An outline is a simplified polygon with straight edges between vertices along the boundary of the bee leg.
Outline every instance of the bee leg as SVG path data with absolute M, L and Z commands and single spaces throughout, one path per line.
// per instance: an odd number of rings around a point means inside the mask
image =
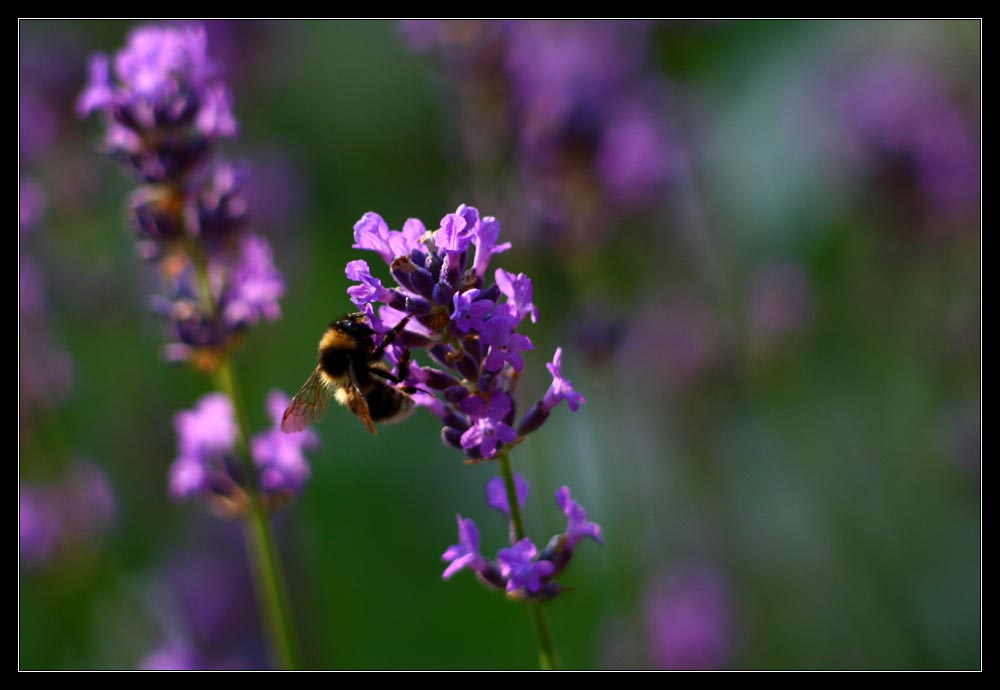
M 401 320 L 395 327 L 384 336 L 382 340 L 373 353 L 373 359 L 380 359 L 383 355 L 386 348 L 394 342 L 399 332 L 403 330 L 413 316 L 409 315 Z
M 374 366 L 368 369 L 368 373 L 379 377 L 396 384 L 400 383 L 400 379 L 390 372 Z
M 397 372 L 400 380 L 405 380 L 408 375 L 408 371 L 410 360 L 411 350 L 407 348 L 403 352 L 397 366 Z

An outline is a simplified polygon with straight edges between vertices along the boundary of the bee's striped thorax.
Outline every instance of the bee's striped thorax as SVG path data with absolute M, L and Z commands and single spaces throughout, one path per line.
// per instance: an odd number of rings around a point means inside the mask
M 329 327 L 320 340 L 318 357 L 321 370 L 335 383 L 341 383 L 348 374 L 350 369 L 353 365 L 356 371 L 363 370 L 371 356 L 371 346 L 370 342 L 359 340 L 351 335 L 335 327 Z

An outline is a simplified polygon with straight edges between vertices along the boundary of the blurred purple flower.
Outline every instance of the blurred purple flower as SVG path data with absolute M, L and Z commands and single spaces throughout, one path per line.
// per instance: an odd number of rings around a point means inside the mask
M 126 46 L 112 58 L 98 54 L 91 62 L 91 79 L 77 102 L 80 115 L 100 112 L 106 124 L 105 149 L 147 183 L 130 197 L 131 222 L 137 231 L 141 256 L 158 264 L 166 293 L 153 299 L 156 311 L 167 321 L 174 339 L 164 350 L 171 360 L 189 360 L 198 368 L 210 373 L 230 350 L 237 348 L 245 330 L 263 321 L 273 321 L 282 315 L 278 301 L 285 292 L 285 281 L 275 266 L 268 241 L 245 230 L 250 213 L 246 193 L 249 182 L 249 168 L 212 157 L 214 144 L 219 138 L 236 136 L 237 130 L 228 87 L 222 79 L 220 66 L 208 56 L 206 35 L 202 26 L 185 24 L 181 26 L 149 26 L 133 30 Z
M 317 434 L 311 429 L 307 428 L 302 433 L 288 434 L 283 433 L 280 427 L 283 414 L 291 399 L 284 392 L 276 390 L 269 393 L 267 400 L 268 413 L 273 423 L 272 428 L 255 436 L 251 442 L 251 454 L 260 474 L 261 485 L 265 491 L 299 493 L 310 475 L 310 467 L 304 455 L 304 451 L 318 449 L 319 441 Z
M 980 181 L 979 147 L 972 118 L 961 108 L 951 92 L 953 88 L 942 75 L 916 61 L 900 56 L 886 56 L 871 61 L 840 84 L 838 98 L 839 112 L 845 132 L 857 151 L 871 163 L 903 166 L 912 177 L 928 209 L 945 216 L 953 216 L 975 212 L 978 208 Z
M 213 253 L 225 248 L 246 225 L 249 213 L 249 205 L 245 197 L 245 191 L 250 179 L 250 168 L 244 164 L 236 164 L 226 161 L 220 161 L 200 179 L 201 183 L 197 195 L 187 198 L 184 219 L 187 228 Z
M 451 578 L 454 574 L 463 569 L 467 569 L 477 572 L 483 571 L 487 564 L 486 559 L 479 553 L 479 532 L 477 527 L 471 519 L 462 518 L 461 515 L 456 515 L 459 535 L 459 543 L 449 547 L 442 556 L 442 561 L 449 564 L 442 574 L 442 578 L 446 580 Z
M 510 513 L 510 507 L 507 496 L 505 483 L 502 477 L 491 477 L 486 484 L 486 496 L 488 505 L 509 517 Z M 519 473 L 514 473 L 514 480 L 518 503 L 520 507 L 524 506 L 530 488 L 526 478 Z
M 639 99 L 610 116 L 596 154 L 595 167 L 610 201 L 616 205 L 624 208 L 637 207 L 656 202 L 671 181 L 681 176 L 683 163 L 681 146 L 667 125 L 662 114 L 653 111 L 648 102 Z
M 250 235 L 243 239 L 240 254 L 233 267 L 230 285 L 219 301 L 222 308 L 224 321 L 231 326 L 240 328 L 250 325 L 255 325 L 261 321 L 275 321 L 282 315 L 278 300 L 284 296 L 285 286 L 284 279 L 273 263 L 272 253 L 268 242 L 259 236 Z
M 718 572 L 704 565 L 687 567 L 663 578 L 647 597 L 646 611 L 650 650 L 654 662 L 661 668 L 671 670 L 702 670 L 723 668 L 729 664 L 733 650 L 733 627 L 730 596 L 726 583 Z
M 91 60 L 90 79 L 77 104 L 78 113 L 82 116 L 101 111 L 109 124 L 104 144 L 110 154 L 127 162 L 140 177 L 150 182 L 162 182 L 174 178 L 200 162 L 216 139 L 235 136 L 238 129 L 232 111 L 232 98 L 220 75 L 219 67 L 208 57 L 205 32 L 200 26 L 168 27 L 147 26 L 134 30 L 130 35 L 126 46 L 111 59 L 99 54 Z
M 556 493 L 556 501 L 568 520 L 565 536 L 565 547 L 573 550 L 582 538 L 589 537 L 599 543 L 604 543 L 601 526 L 596 523 L 587 520 L 587 512 L 580 504 L 571 498 L 571 492 L 568 486 L 562 486 Z
M 233 449 L 238 435 L 238 430 L 232 405 L 228 397 L 220 393 L 211 393 L 202 397 L 193 410 L 178 412 L 174 418 L 174 425 L 178 438 L 178 447 L 181 455 L 193 458 L 227 453 Z
M 580 405 L 586 404 L 586 399 L 575 390 L 571 382 L 563 376 L 561 371 L 562 347 L 556 349 L 552 362 L 546 365 L 553 378 L 552 382 L 543 399 L 542 404 L 547 412 L 564 399 L 572 411 L 577 411 Z
M 78 461 L 59 477 L 46 483 L 22 484 L 19 494 L 19 537 L 21 556 L 28 567 L 40 566 L 77 548 L 96 542 L 113 525 L 116 509 L 114 493 L 104 472 L 90 462 Z
M 57 513 L 58 506 L 54 505 L 45 489 L 40 487 L 22 486 L 19 493 L 19 535 L 20 555 L 26 565 L 36 566 L 50 559 L 57 550 L 61 539 L 60 519 Z
M 19 183 L 19 229 L 22 236 L 37 227 L 45 209 L 47 199 L 43 188 L 34 178 L 27 176 L 22 176 Z
M 538 555 L 538 549 L 528 538 L 519 541 L 511 547 L 502 549 L 497 553 L 497 561 L 501 574 L 507 581 L 507 592 L 513 592 L 523 590 L 530 594 L 538 594 L 542 588 L 543 580 L 554 572 L 554 566 L 550 561 L 540 560 L 535 560 Z
M 220 393 L 211 393 L 202 397 L 193 410 L 179 412 L 175 417 L 179 454 L 170 469 L 170 494 L 177 499 L 199 497 L 224 513 L 237 512 L 245 508 L 245 478 L 232 456 L 239 433 L 232 404 L 228 397 Z M 271 509 L 282 504 L 301 490 L 309 476 L 310 469 L 302 451 L 318 448 L 318 437 L 310 428 L 299 434 L 287 435 L 280 432 L 280 420 L 290 398 L 280 391 L 271 391 L 267 401 L 268 412 L 274 427 L 255 436 L 250 442 L 250 452 L 258 473 L 262 497 Z
M 164 642 L 146 657 L 141 666 L 148 669 L 222 669 L 265 668 L 265 649 L 258 622 L 251 576 L 242 556 L 241 539 L 233 527 L 224 522 L 201 529 L 200 543 L 194 549 L 174 555 L 165 562 L 153 581 L 150 594 L 151 605 L 163 629 Z
M 553 21 L 436 20 L 402 22 L 399 29 L 412 49 L 432 54 L 450 79 L 450 101 L 473 173 L 493 176 L 497 170 L 514 169 L 521 189 L 521 210 L 527 217 L 514 225 L 542 229 L 530 239 L 551 243 L 553 233 L 570 234 L 580 242 L 606 237 L 615 217 L 661 205 L 668 184 L 685 172 L 685 155 L 681 141 L 672 128 L 664 94 L 666 90 L 649 57 L 648 45 L 651 21 Z M 579 248 L 571 242 L 565 243 L 570 250 Z

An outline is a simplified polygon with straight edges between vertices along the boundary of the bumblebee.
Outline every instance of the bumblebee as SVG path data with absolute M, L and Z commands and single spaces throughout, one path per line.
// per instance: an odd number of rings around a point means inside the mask
M 370 433 L 377 434 L 376 422 L 400 421 L 412 412 L 415 403 L 409 395 L 386 382 L 400 382 L 383 364 L 382 359 L 386 348 L 406 325 L 409 316 L 383 337 L 382 342 L 376 347 L 373 341 L 374 332 L 366 321 L 364 313 L 351 313 L 330 324 L 319 342 L 317 367 L 291 401 L 283 414 L 281 428 L 286 434 L 304 430 L 309 423 L 322 420 L 331 396 L 356 415 Z M 408 349 L 400 365 L 400 372 L 405 371 Z

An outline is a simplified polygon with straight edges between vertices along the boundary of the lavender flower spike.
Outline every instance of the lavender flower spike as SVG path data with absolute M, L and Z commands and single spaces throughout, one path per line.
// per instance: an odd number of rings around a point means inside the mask
M 231 164 L 213 155 L 218 139 L 237 135 L 231 96 L 219 66 L 208 57 L 206 33 L 201 26 L 148 26 L 131 31 L 127 45 L 111 58 L 99 54 L 92 59 L 89 82 L 78 99 L 77 110 L 82 117 L 97 112 L 105 122 L 104 150 L 144 183 L 129 196 L 130 223 L 137 236 L 138 254 L 158 266 L 163 289 L 154 299 L 154 310 L 167 321 L 174 339 L 165 349 L 166 359 L 190 361 L 196 368 L 210 374 L 242 341 L 243 332 L 263 321 L 274 321 L 282 314 L 278 302 L 286 290 L 283 278 L 275 266 L 268 241 L 247 231 L 248 205 L 244 192 L 249 179 L 245 166 Z

